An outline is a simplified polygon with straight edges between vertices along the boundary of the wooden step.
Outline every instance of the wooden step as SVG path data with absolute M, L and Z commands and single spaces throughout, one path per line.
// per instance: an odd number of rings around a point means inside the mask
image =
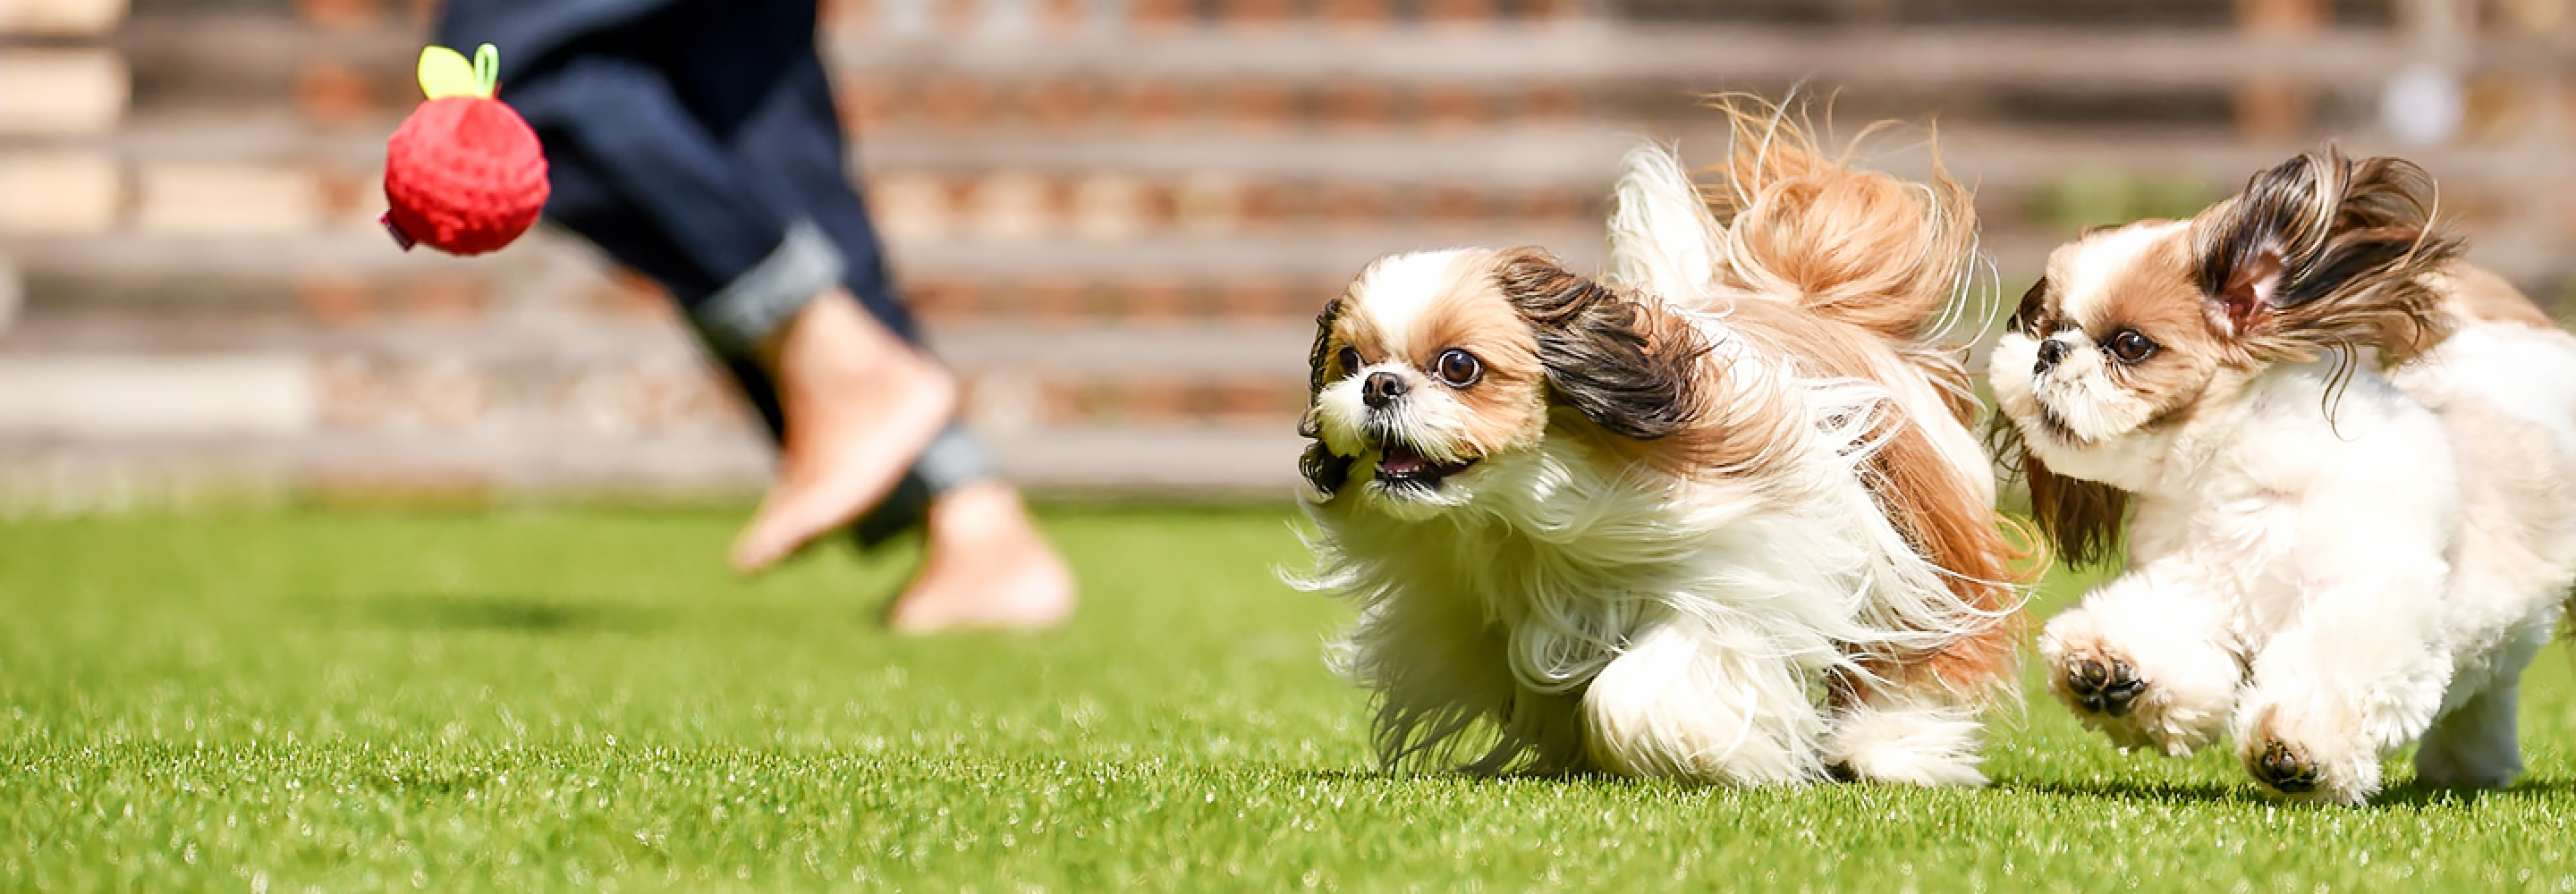
M 0 136 L 104 133 L 115 126 L 126 110 L 129 88 L 126 65 L 116 53 L 100 49 L 14 47 L 0 49 L 0 108 Z
M 86 432 L 167 411 L 162 401 L 135 401 L 136 388 L 115 384 L 185 373 L 195 364 L 287 363 L 308 404 L 311 430 L 467 432 L 534 438 L 612 430 L 647 436 L 744 428 L 747 416 L 699 347 L 678 325 L 503 324 L 452 329 L 417 326 L 316 327 L 285 320 L 36 314 L 0 337 L 0 357 L 51 401 L 19 413 L 0 406 L 0 433 Z M 1017 326 L 940 326 L 931 331 L 931 350 L 966 382 L 966 413 L 999 433 L 1055 425 L 1108 423 L 1163 428 L 1249 422 L 1289 428 L 1303 406 L 1310 327 L 1273 323 L 1265 326 L 1089 327 L 1056 331 Z M 172 416 L 177 432 L 205 426 L 267 424 L 237 405 L 215 402 Z M 237 382 L 227 387 L 247 395 L 274 393 Z M 194 392 L 181 389 L 173 399 L 202 403 Z
M 1501 247 L 1529 244 L 1547 246 L 1574 265 L 1588 269 L 1601 263 L 1600 231 L 1595 227 L 1486 225 L 1448 227 L 1430 226 L 1260 233 L 1154 236 L 1111 245 L 1048 239 L 943 239 L 932 243 L 890 238 L 887 251 L 901 277 L 960 277 L 1010 282 L 1044 279 L 1094 281 L 1150 276 L 1215 281 L 1255 278 L 1298 281 L 1345 281 L 1369 261 L 1391 252 L 1479 245 Z M 20 241 L 28 275 L 64 279 L 87 277 L 270 277 L 284 279 L 307 272 L 367 275 L 431 270 L 504 271 L 544 261 L 547 237 L 483 258 L 453 259 L 428 251 L 401 252 L 380 232 L 354 226 L 259 235 L 174 228 L 94 237 L 34 237 Z M 291 208 L 261 222 L 293 223 L 311 220 L 306 212 Z M 234 188 L 227 180 L 205 185 L 208 193 Z M 203 220 L 179 216 L 173 223 L 195 225 Z
M 150 355 L 0 356 L 0 432 L 35 437 L 111 439 L 209 435 L 293 436 L 311 431 L 316 425 L 315 398 L 304 357 L 253 354 L 182 358 Z
M 140 232 L 179 236 L 210 236 L 230 239 L 296 235 L 320 230 L 328 216 L 322 185 L 310 172 L 293 165 L 228 162 L 169 162 L 142 164 L 137 173 L 138 204 L 134 223 Z
M 1598 229 L 1443 232 L 1434 230 L 1366 231 L 1271 237 L 1149 239 L 1126 245 L 953 240 L 930 244 L 893 243 L 891 255 L 915 307 L 928 318 L 962 321 L 1026 320 L 1048 325 L 1084 320 L 1302 319 L 1370 260 L 1392 251 L 1472 245 L 1541 245 L 1555 251 L 1577 270 L 1598 270 L 1602 255 Z M 395 251 L 378 233 L 358 231 L 275 238 L 151 235 L 14 239 L 33 303 L 79 303 L 119 293 L 186 304 L 203 299 L 227 307 L 249 304 L 284 310 L 309 297 L 315 314 L 407 314 L 414 277 L 465 276 L 472 282 L 506 282 L 566 258 L 587 265 L 589 254 L 543 239 L 488 258 L 466 259 Z M 2470 228 L 2474 258 L 2527 287 L 2552 292 L 2576 272 L 2554 231 L 2489 222 Z M 2008 282 L 2025 282 L 2073 228 L 1990 230 L 1981 244 Z M 310 291 L 298 281 L 326 284 L 351 279 L 373 283 L 385 297 L 348 299 Z M 660 312 L 650 298 L 633 300 L 649 314 Z
M 1435 228 L 1580 229 L 1598 217 L 1620 156 L 1653 132 L 1705 163 L 1728 139 L 1701 114 L 1686 122 L 1594 122 L 1568 127 L 1515 126 L 1449 134 L 1191 134 L 1170 138 L 1100 131 L 1052 136 L 1009 130 L 977 136 L 938 135 L 902 127 L 863 139 L 859 148 L 879 224 L 900 243 L 936 245 L 1051 240 L 1087 247 L 1234 234 L 1251 240 L 1294 239 L 1307 230 L 1393 230 L 1417 221 Z M 377 139 L 328 139 L 273 114 L 235 129 L 197 117 L 149 118 L 113 138 L 35 140 L 36 153 L 0 153 L 0 178 L 23 166 L 66 174 L 15 176 L 30 187 L 0 194 L 0 232 L 104 233 L 121 225 L 124 189 L 114 159 L 148 173 L 171 166 L 213 175 L 146 179 L 140 205 L 146 231 L 217 232 L 242 208 L 251 212 L 239 225 L 285 233 L 322 228 L 369 232 L 383 205 L 372 166 Z M 1941 128 L 1942 157 L 1953 175 L 1975 187 L 1989 228 L 2003 236 L 2032 221 L 2052 231 L 2099 221 L 2067 219 L 2057 207 L 2108 188 L 2206 202 L 2230 192 L 2249 175 L 2318 144 L 2301 140 L 2252 141 L 2215 133 L 2126 134 L 2089 128 L 2034 129 L 1970 122 Z M 2552 187 L 2549 172 L 2566 165 L 2551 146 L 2524 141 L 2415 149 L 2366 134 L 2340 143 L 2351 154 L 2398 154 L 2421 162 L 2443 183 L 2449 211 L 2493 208 L 2528 213 L 2562 205 L 2573 187 Z M 1877 139 L 1887 169 L 1918 178 L 1928 172 L 1928 154 L 1910 147 L 1924 131 L 1899 129 Z M 299 160 L 306 138 L 322 156 L 334 145 L 350 149 L 340 162 Z M 2159 205 L 2152 214 L 2188 213 Z
M 0 435 L 0 501 L 23 507 L 31 496 L 46 498 L 59 511 L 79 511 L 109 500 L 131 505 L 157 502 L 135 490 L 220 493 L 236 489 L 280 489 L 326 497 L 335 493 L 436 495 L 474 499 L 532 499 L 612 492 L 624 498 L 686 497 L 748 499 L 769 484 L 771 456 L 764 444 L 745 435 L 714 435 L 661 439 L 598 436 L 535 441 L 385 434 L 295 438 L 195 436 L 93 442 Z M 1004 477 L 1044 494 L 1237 495 L 1273 499 L 1292 493 L 1302 441 L 1291 432 L 1239 429 L 1160 431 L 1083 427 L 1034 431 L 988 440 Z
M 607 362 L 662 363 L 695 361 L 703 356 L 694 339 L 673 321 L 649 324 L 575 317 L 490 322 L 462 327 L 410 324 L 332 327 L 292 318 L 263 318 L 232 314 L 206 318 L 145 314 L 47 313 L 28 316 L 0 335 L 0 357 L 181 356 L 242 352 L 311 356 L 328 354 L 375 357 L 398 362 L 456 361 L 479 365 L 542 363 L 567 369 Z M 1043 327 L 1021 323 L 936 324 L 927 331 L 933 353 L 956 369 L 1076 378 L 1182 376 L 1261 377 L 1292 380 L 1304 377 L 1313 326 L 1298 320 L 1266 323 Z
M 124 202 L 122 172 L 114 157 L 97 151 L 64 150 L 0 151 L 0 235 L 31 235 L 104 234 L 116 227 Z
M 15 326 L 23 311 L 24 285 L 16 264 L 6 253 L 0 253 L 0 338 L 5 338 Z
M 1555 83 L 1564 84 L 1660 84 L 1679 89 L 1806 82 L 1856 88 L 1955 89 L 2038 84 L 2105 89 L 2228 87 L 2263 77 L 2298 83 L 2379 83 L 2392 60 L 2409 58 L 2408 37 L 2383 30 L 2335 29 L 2286 39 L 2220 30 L 2036 28 L 1917 29 L 1853 33 L 1725 26 L 1643 26 L 1606 22 L 1398 34 L 1348 34 L 1313 27 L 1256 34 L 1225 33 L 1143 38 L 1088 36 L 1039 42 L 975 37 L 927 42 L 895 41 L 867 35 L 836 35 L 831 44 L 844 77 L 915 77 L 945 72 L 979 77 L 1104 76 L 1190 80 L 1364 81 L 1383 85 Z M 2470 65 L 2474 71 L 2544 73 L 2555 70 L 2557 53 L 2546 41 L 2526 38 L 2490 39 Z
M 2303 84 L 2379 84 L 2393 61 L 2413 58 L 2411 38 L 2392 29 L 2339 27 L 2287 36 L 2208 28 L 1948 27 L 1848 32 L 1796 28 L 1575 20 L 1533 24 L 1491 24 L 1438 29 L 1358 31 L 1308 23 L 1256 30 L 1218 28 L 1132 34 L 1085 32 L 1041 39 L 982 31 L 918 39 L 843 27 L 825 38 L 844 82 L 960 76 L 983 79 L 1096 78 L 1208 83 L 1363 84 L 1387 90 L 1450 84 L 1492 90 L 1537 84 L 1585 87 L 1656 86 L 1668 90 L 1773 87 L 1802 82 L 1863 89 L 1962 90 L 2048 85 L 2057 89 L 2120 90 L 2235 87 L 2256 79 Z M 399 87 L 424 35 L 407 24 L 331 32 L 272 15 L 175 12 L 136 17 L 112 42 L 132 60 L 140 78 L 203 96 L 230 90 L 278 95 L 310 65 L 326 62 L 383 85 L 386 97 L 409 98 Z M 2557 70 L 2559 53 L 2545 38 L 2489 34 L 2468 66 L 2471 73 L 2547 74 Z
M 127 0 L 0 0 L 0 36 L 77 37 L 94 38 L 107 33 L 123 20 L 127 10 Z

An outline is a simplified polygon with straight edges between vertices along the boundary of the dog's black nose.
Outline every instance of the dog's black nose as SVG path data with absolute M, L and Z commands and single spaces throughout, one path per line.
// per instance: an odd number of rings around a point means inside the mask
M 1401 377 L 1391 372 L 1379 371 L 1371 373 L 1364 381 L 1363 386 L 1364 403 L 1371 408 L 1384 408 L 1396 398 L 1406 393 L 1409 388 Z
M 2054 367 L 2066 356 L 2070 349 L 2066 342 L 2050 337 L 2040 342 L 2037 351 L 2037 361 L 2034 368 L 2034 374 L 2044 374 Z

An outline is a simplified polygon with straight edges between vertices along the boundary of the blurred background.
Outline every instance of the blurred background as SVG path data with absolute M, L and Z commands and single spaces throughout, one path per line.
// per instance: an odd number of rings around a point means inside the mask
M 2048 247 L 2082 225 L 2192 212 L 2260 168 L 2331 137 L 2357 152 L 2403 152 L 2441 179 L 2443 208 L 2475 236 L 2473 255 L 2554 306 L 2576 281 L 2575 39 L 2560 0 L 837 0 L 825 4 L 842 105 L 900 279 L 969 388 L 969 412 L 1014 475 L 1041 492 L 1278 497 L 1290 486 L 1310 316 L 1369 257 L 1410 247 L 1543 243 L 1585 268 L 1599 261 L 1604 197 L 1620 154 L 1641 139 L 1678 141 L 1687 159 L 1713 160 L 1723 137 L 1694 95 L 1724 89 L 1831 96 L 1831 122 L 1846 136 L 1879 116 L 1938 122 L 1943 159 L 1975 188 L 2003 289 L 2018 295 Z M 411 74 L 434 4 L 399 0 L 0 0 L 0 513 L 45 513 L 234 499 L 737 500 L 761 489 L 768 457 L 751 422 L 651 287 L 553 233 L 476 261 L 397 251 L 376 223 L 383 139 L 420 98 Z M 1921 172 L 1920 130 L 1883 138 L 1898 170 Z

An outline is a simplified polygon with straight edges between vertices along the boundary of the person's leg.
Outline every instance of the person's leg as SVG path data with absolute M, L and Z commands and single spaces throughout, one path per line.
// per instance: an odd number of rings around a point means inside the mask
M 669 286 L 710 344 L 737 366 L 751 365 L 775 380 L 776 418 L 783 441 L 782 475 L 734 550 L 737 567 L 761 568 L 825 532 L 849 523 L 893 489 L 913 459 L 939 432 L 954 408 L 954 385 L 945 372 L 869 317 L 839 284 L 847 268 L 838 250 L 815 223 L 743 182 L 732 159 L 673 93 L 661 72 L 636 60 L 606 54 L 576 57 L 523 82 L 508 96 L 548 140 L 549 154 L 595 181 L 587 208 L 568 199 L 550 212 Z
M 1015 491 L 998 480 L 987 452 L 970 436 L 954 425 L 924 450 L 915 466 L 918 491 L 909 483 L 880 512 L 897 510 L 907 497 L 924 498 L 928 505 L 927 557 L 919 575 L 889 612 L 889 622 L 900 629 L 919 631 L 963 627 L 1032 627 L 1057 623 L 1071 611 L 1076 599 L 1070 574 L 1028 516 Z M 727 140 L 746 178 L 797 208 L 827 233 L 846 261 L 843 285 L 869 312 L 901 334 L 916 331 L 886 268 L 882 248 L 857 186 L 846 173 L 848 154 L 822 62 L 810 49 L 791 60 L 779 86 Z
M 685 251 L 672 243 L 643 212 L 618 196 L 581 154 L 566 147 L 551 160 L 553 196 L 549 204 L 549 218 L 575 231 L 620 262 L 676 293 L 686 290 L 712 294 L 716 283 L 690 283 L 703 275 L 683 260 Z M 956 454 L 957 449 L 940 445 L 963 434 L 953 425 L 939 436 L 881 502 L 850 527 L 860 548 L 873 548 L 926 523 L 933 488 L 921 476 L 924 465 L 943 475 L 955 464 L 926 458 Z M 757 359 L 738 353 L 715 353 L 711 357 L 732 377 L 738 392 L 755 412 L 775 445 L 783 439 L 786 425 L 774 377 Z

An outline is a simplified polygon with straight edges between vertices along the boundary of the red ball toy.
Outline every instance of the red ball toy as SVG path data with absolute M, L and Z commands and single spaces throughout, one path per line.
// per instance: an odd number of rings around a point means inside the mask
M 412 113 L 389 139 L 384 184 L 389 209 L 382 222 L 406 251 L 418 242 L 454 255 L 476 255 L 496 250 L 514 241 L 536 223 L 550 193 L 546 162 L 537 135 L 515 111 L 493 97 L 498 52 L 486 43 L 470 66 L 455 51 L 433 46 L 423 53 L 419 72 L 427 101 Z

